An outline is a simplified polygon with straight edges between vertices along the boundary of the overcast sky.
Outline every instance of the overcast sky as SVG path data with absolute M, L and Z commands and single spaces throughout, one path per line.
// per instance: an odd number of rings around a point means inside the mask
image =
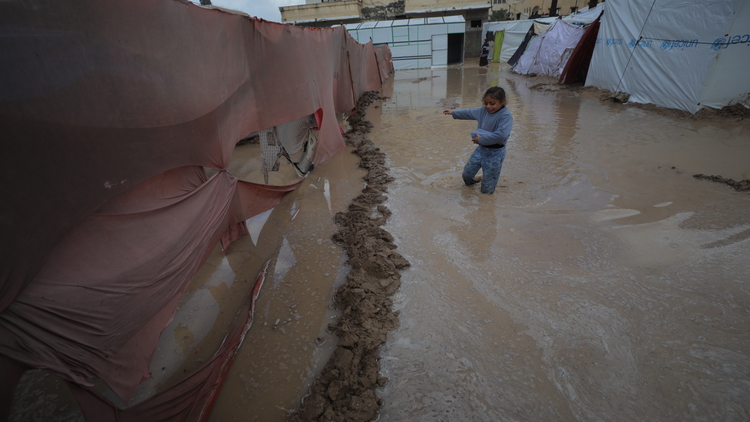
M 241 11 L 249 15 L 259 17 L 269 21 L 280 22 L 281 16 L 278 7 L 294 5 L 305 4 L 305 0 L 213 0 L 210 2 L 214 5 Z M 199 0 L 191 0 L 195 3 L 199 3 Z

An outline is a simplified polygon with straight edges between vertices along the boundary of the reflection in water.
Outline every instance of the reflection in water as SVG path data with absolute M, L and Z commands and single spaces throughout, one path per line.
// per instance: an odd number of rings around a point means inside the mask
M 222 310 L 219 302 L 235 282 L 236 276 L 226 257 L 221 257 L 216 265 L 210 263 L 200 270 L 208 274 L 205 283 L 195 290 L 189 290 L 181 297 L 179 307 L 172 322 L 162 333 L 151 363 L 150 370 L 152 377 L 140 385 L 131 403 L 134 404 L 146 399 L 170 382 L 173 377 L 185 368 L 186 361 L 191 355 L 194 348 L 207 338 L 215 326 L 219 314 Z
M 262 230 L 268 219 L 273 211 L 273 208 L 269 210 L 257 215 L 250 218 L 246 220 L 246 225 L 253 244 L 257 246 L 259 236 Z
M 297 262 L 293 252 L 286 237 L 284 237 L 281 247 L 277 256 L 273 274 L 273 283 L 274 287 L 277 287 L 279 283 L 283 281 L 284 277 Z
M 385 153 L 396 181 L 389 191 L 389 208 L 394 212 L 386 229 L 395 235 L 400 250 L 411 263 L 396 301 L 402 323 L 383 349 L 382 371 L 390 380 L 379 394 L 384 400 L 381 419 L 392 421 L 471 420 L 475 421 L 620 420 L 750 420 L 750 296 L 747 257 L 750 253 L 750 196 L 692 179 L 692 173 L 719 174 L 739 180 L 748 177 L 747 125 L 702 123 L 664 117 L 567 92 L 545 92 L 530 88 L 545 79 L 521 77 L 493 64 L 486 75 L 471 67 L 424 71 L 417 75 L 396 72 L 391 100 L 384 103 L 372 138 Z M 481 93 L 496 83 L 506 88 L 515 121 L 499 186 L 494 195 L 484 195 L 460 182 L 461 167 L 473 148 L 465 137 L 474 125 L 444 118 L 440 113 L 444 106 L 478 107 Z

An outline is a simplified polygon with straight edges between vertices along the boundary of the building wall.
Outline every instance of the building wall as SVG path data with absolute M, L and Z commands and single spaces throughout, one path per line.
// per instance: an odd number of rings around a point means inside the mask
M 521 14 L 520 19 L 526 19 L 530 17 L 536 8 L 541 15 L 547 15 L 551 6 L 552 0 L 492 0 L 492 10 L 495 11 L 502 9 L 509 10 L 514 19 L 518 19 L 517 14 Z M 559 15 L 568 15 L 574 10 L 580 9 L 589 6 L 590 0 L 558 0 L 557 5 Z M 597 4 L 602 2 L 602 0 L 597 0 Z
M 485 6 L 489 7 L 491 4 L 491 0 L 405 0 L 406 11 L 408 12 L 420 10 L 431 10 L 451 8 L 461 9 L 474 6 Z
M 383 21 L 405 18 L 405 6 L 403 0 L 397 0 L 389 3 L 385 3 L 379 4 L 372 2 L 374 6 L 368 7 L 362 7 L 361 11 L 363 20 L 368 21 Z
M 294 22 L 299 25 L 306 26 L 329 26 L 334 24 L 360 22 L 364 21 L 461 15 L 466 20 L 465 43 L 465 57 L 478 57 L 481 50 L 482 41 L 481 37 L 483 24 L 488 21 L 491 0 L 396 0 L 389 2 L 384 1 L 382 5 L 371 7 L 369 2 L 363 4 L 361 0 L 352 0 L 348 1 L 327 1 L 296 6 L 280 7 L 283 22 Z
M 478 57 L 481 51 L 482 39 L 482 27 L 484 23 L 488 21 L 490 4 L 490 0 L 465 0 L 461 1 L 453 0 L 405 0 L 406 17 L 411 18 L 462 15 L 466 21 L 465 42 L 465 57 Z
M 331 24 L 339 24 L 338 18 L 353 18 L 351 17 L 361 18 L 362 0 L 348 0 L 344 1 L 326 2 L 293 6 L 279 7 L 282 18 L 282 22 L 314 22 L 320 20 L 332 21 Z

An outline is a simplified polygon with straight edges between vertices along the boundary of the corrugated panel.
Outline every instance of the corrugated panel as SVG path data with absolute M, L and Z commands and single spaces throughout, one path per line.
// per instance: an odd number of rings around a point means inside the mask
M 448 25 L 448 29 L 447 32 L 450 33 L 465 33 L 465 23 L 463 22 L 461 23 L 452 23 Z
M 428 56 L 432 54 L 432 43 L 430 42 L 421 42 L 423 43 L 418 43 L 418 52 L 420 56 Z
M 389 43 L 393 43 L 392 31 L 390 27 L 381 28 L 377 27 L 372 31 L 373 35 L 373 42 L 376 44 Z
M 395 70 L 414 69 L 419 67 L 420 61 L 416 59 L 402 60 L 397 60 L 396 61 L 394 57 L 393 64 Z M 429 64 L 428 64 L 422 67 L 429 67 Z
M 395 25 L 392 29 L 393 42 L 409 42 L 409 28 L 405 26 L 397 27 Z
M 418 68 L 428 68 L 432 66 L 432 62 L 431 59 L 419 59 L 418 62 Z
M 419 27 L 419 34 L 420 40 L 426 40 L 431 39 L 432 35 L 447 34 L 447 25 L 443 24 L 439 25 L 425 25 Z
M 407 57 L 415 57 L 420 55 L 419 46 L 415 44 L 399 46 L 394 45 L 391 49 L 393 60 L 395 61 L 400 58 Z

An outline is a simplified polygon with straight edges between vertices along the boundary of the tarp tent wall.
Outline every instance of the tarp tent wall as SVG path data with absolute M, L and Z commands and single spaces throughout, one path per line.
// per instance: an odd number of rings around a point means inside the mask
M 393 59 L 394 70 L 447 66 L 450 62 L 463 63 L 463 39 L 465 32 L 465 22 L 463 16 L 444 16 L 446 17 L 422 18 L 389 21 L 369 22 L 344 25 L 351 36 L 360 43 L 366 43 L 371 40 L 377 46 L 387 44 L 390 48 Z M 461 43 L 451 43 L 449 37 L 458 35 L 461 37 Z
M 482 40 L 486 39 L 487 32 L 494 32 L 505 31 L 500 48 L 499 53 L 493 55 L 493 62 L 507 62 L 513 55 L 523 41 L 528 31 L 535 22 L 532 20 L 521 20 L 517 21 L 486 22 L 483 26 Z M 494 49 L 498 49 L 497 43 Z
M 512 71 L 524 75 L 533 74 L 559 77 L 572 51 L 578 43 L 584 32 L 582 27 L 570 24 L 558 18 L 548 30 L 531 41 L 529 46 L 514 67 Z
M 0 69 L 0 126 L 5 130 L 0 165 L 6 173 L 0 188 L 0 270 L 0 419 L 7 408 L 19 372 L 26 366 L 50 370 L 73 384 L 90 387 L 92 379 L 101 379 L 123 403 L 128 403 L 141 382 L 150 376 L 149 365 L 161 332 L 175 314 L 181 294 L 221 238 L 239 236 L 246 220 L 279 204 L 283 195 L 302 183 L 274 186 L 237 179 L 228 169 L 237 142 L 249 134 L 315 114 L 319 131 L 313 163 L 320 164 L 345 147 L 336 114 L 352 110 L 364 92 L 379 88 L 392 71 L 389 49 L 355 42 L 343 28 L 312 29 L 274 23 L 215 8 L 204 8 L 179 0 L 128 2 L 113 0 L 77 0 L 36 8 L 0 1 L 0 52 L 5 64 Z M 190 410 L 205 390 L 219 388 L 213 375 L 225 368 L 244 331 L 228 336 L 220 355 L 170 387 L 165 405 L 172 416 Z M 121 410 L 94 400 L 109 410 L 81 406 L 99 421 L 171 420 L 150 401 L 126 419 Z
M 687 2 L 675 0 L 657 0 L 647 3 L 622 0 L 607 0 L 599 36 L 585 84 L 615 92 L 620 91 L 630 94 L 630 101 L 695 112 L 704 107 L 719 108 L 734 103 L 746 101 L 750 87 L 750 79 L 747 75 L 750 67 L 750 2 L 742 0 L 711 0 L 703 2 Z

